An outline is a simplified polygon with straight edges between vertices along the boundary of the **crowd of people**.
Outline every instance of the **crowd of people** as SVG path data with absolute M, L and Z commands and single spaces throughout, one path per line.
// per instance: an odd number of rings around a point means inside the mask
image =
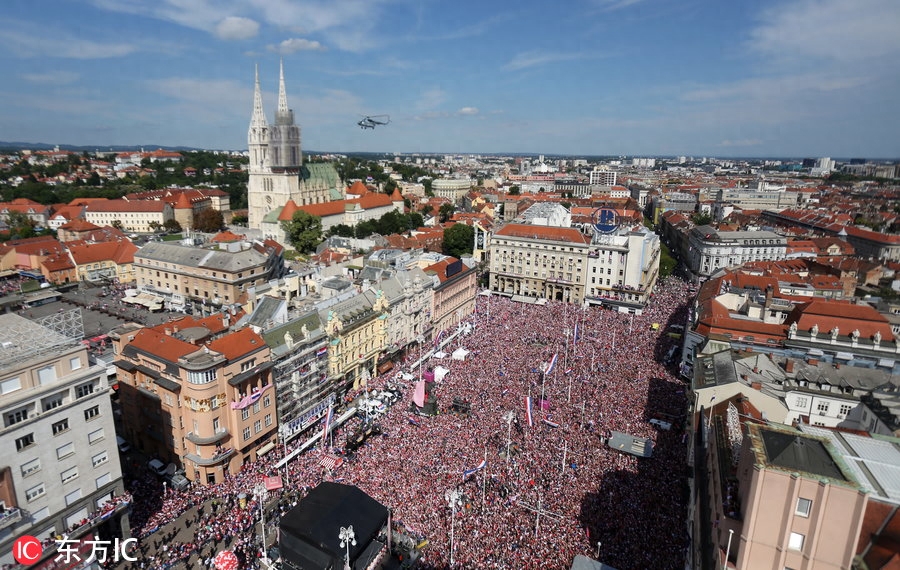
M 131 516 L 132 530 L 145 550 L 156 541 L 155 562 L 164 568 L 179 560 L 210 561 L 214 549 L 228 547 L 240 556 L 243 569 L 260 567 L 259 504 L 253 492 L 265 475 L 281 474 L 286 487 L 269 498 L 272 521 L 324 479 L 355 485 L 392 510 L 394 521 L 411 535 L 427 537 L 422 568 L 568 568 L 577 553 L 623 568 L 682 568 L 687 546 L 685 440 L 678 428 L 686 410 L 684 386 L 661 362 L 677 340 L 665 334 L 668 325 L 685 323 L 689 298 L 688 285 L 676 279 L 661 280 L 642 315 L 632 315 L 594 307 L 586 309 L 562 303 L 530 304 L 495 296 L 479 298 L 470 333 L 453 336 L 443 352 L 463 347 L 471 351 L 465 360 L 431 359 L 424 365 L 449 367 L 450 373 L 433 386 L 440 413 L 426 417 L 411 414 L 410 407 L 417 370 L 406 376 L 404 399 L 379 419 L 381 431 L 331 473 L 323 469 L 318 448 L 297 456 L 278 474 L 275 463 L 307 438 L 277 449 L 218 484 L 162 492 L 151 476 L 137 478 L 130 486 L 136 502 Z M 652 458 L 639 458 L 604 445 L 613 430 L 653 440 Z M 187 524 L 193 531 L 193 541 L 173 542 L 158 529 L 195 506 L 202 506 Z M 381 388 L 387 382 L 403 382 L 400 371 L 371 380 L 367 388 Z M 353 418 L 333 437 L 337 445 L 363 421 Z M 665 418 L 676 425 L 671 431 L 657 431 L 647 420 L 653 417 Z M 449 412 L 454 397 L 472 404 L 467 415 Z M 462 494 L 461 504 L 454 512 L 444 496 L 453 489 Z M 529 395 L 533 402 L 530 424 L 525 402 Z M 463 473 L 484 463 L 466 478 Z M 555 354 L 555 366 L 544 374 Z

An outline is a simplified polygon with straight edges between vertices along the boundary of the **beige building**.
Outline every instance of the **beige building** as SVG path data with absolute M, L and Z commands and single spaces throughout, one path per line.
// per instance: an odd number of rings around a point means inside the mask
M 432 182 L 432 191 L 436 197 L 448 199 L 455 204 L 462 200 L 471 189 L 473 184 L 471 179 L 434 179 Z
M 284 274 L 283 248 L 274 241 L 250 242 L 245 241 L 214 244 L 203 248 L 163 242 L 150 242 L 134 254 L 135 282 L 137 288 L 161 294 L 169 299 L 189 299 L 216 305 L 236 303 L 247 287 L 261 285 Z
M 585 277 L 587 270 L 590 239 L 576 229 L 511 223 L 504 226 L 491 237 L 489 249 L 490 253 L 490 290 L 501 294 L 518 295 L 577 303 L 584 302 Z
M 122 199 L 113 200 L 91 201 L 84 207 L 84 220 L 98 226 L 116 226 L 120 224 L 121 229 L 128 232 L 147 233 L 153 232 L 157 227 L 162 227 L 169 220 L 174 220 L 174 212 L 172 206 L 165 202 L 159 201 L 130 201 Z
M 274 447 L 277 436 L 277 418 L 269 348 L 260 336 L 249 327 L 233 332 L 229 331 L 239 317 L 226 314 L 197 319 L 189 317 L 154 327 L 134 329 L 126 325 L 112 332 L 123 412 L 125 436 L 143 452 L 183 468 L 188 479 L 201 484 L 221 483 L 227 473 L 236 474 L 245 463 L 254 461 Z
M 98 281 L 106 279 L 117 279 L 119 283 L 128 284 L 133 283 L 135 279 L 134 264 L 134 254 L 140 249 L 128 240 L 87 244 L 69 245 L 69 253 L 76 268 L 79 281 Z
M 126 537 L 130 534 L 124 490 L 106 368 L 90 361 L 87 349 L 81 342 L 84 333 L 79 309 L 55 314 L 38 322 L 13 314 L 0 314 L 0 441 L 5 457 L 0 467 L 0 566 L 13 568 L 13 541 L 23 535 L 31 535 L 43 540 L 65 534 L 72 540 L 90 539 L 102 524 Z M 109 501 L 112 516 L 101 519 L 97 513 Z M 50 564 L 57 549 L 45 547 L 45 560 Z
M 425 267 L 423 271 L 433 277 L 434 281 L 432 296 L 431 321 L 434 325 L 434 334 L 458 325 L 469 317 L 474 311 L 477 289 L 477 277 L 475 269 L 467 266 L 460 260 L 453 257 L 446 257 L 440 261 Z

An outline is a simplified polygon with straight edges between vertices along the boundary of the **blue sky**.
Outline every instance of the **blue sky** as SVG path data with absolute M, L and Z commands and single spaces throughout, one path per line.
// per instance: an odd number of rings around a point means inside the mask
M 289 102 L 302 129 L 303 148 L 322 151 L 447 152 L 522 152 L 552 154 L 630 155 L 900 157 L 900 0 L 567 0 L 563 2 L 517 0 L 4 0 L 0 18 L 0 140 L 90 145 L 160 144 L 243 150 L 251 111 L 254 65 L 258 63 L 268 118 L 273 119 L 279 60 L 283 56 Z M 390 114 L 390 126 L 361 131 L 355 124 L 365 114 Z

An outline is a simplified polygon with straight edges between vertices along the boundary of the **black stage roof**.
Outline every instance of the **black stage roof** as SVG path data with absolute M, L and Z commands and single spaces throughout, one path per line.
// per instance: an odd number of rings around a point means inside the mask
M 305 570 L 326 570 L 334 568 L 343 568 L 345 549 L 340 546 L 339 528 L 352 525 L 357 545 L 350 545 L 350 558 L 352 567 L 356 567 L 355 562 L 386 525 L 388 517 L 388 509 L 355 486 L 328 482 L 323 482 L 313 489 L 299 504 L 284 515 L 280 522 L 279 550 L 284 561 L 294 568 Z

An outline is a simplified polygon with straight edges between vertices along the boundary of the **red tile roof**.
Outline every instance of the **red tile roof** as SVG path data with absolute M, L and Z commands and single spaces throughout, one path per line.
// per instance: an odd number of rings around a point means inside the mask
M 85 212 L 108 212 L 112 213 L 123 212 L 164 212 L 168 203 L 160 201 L 129 201 L 122 199 L 111 200 L 92 202 L 86 205 Z
M 82 265 L 104 261 L 111 261 L 119 265 L 133 263 L 134 259 L 134 253 L 140 249 L 131 242 L 127 241 L 111 241 L 82 245 L 69 244 L 69 252 L 77 265 Z
M 208 343 L 209 349 L 222 354 L 230 361 L 238 360 L 242 357 L 258 350 L 266 346 L 264 340 L 249 327 L 237 331 L 223 336 Z
M 581 244 L 590 244 L 590 239 L 579 231 L 577 229 L 535 225 L 510 223 L 505 226 L 495 233 L 495 236 L 503 236 L 538 239 L 557 241 Z

